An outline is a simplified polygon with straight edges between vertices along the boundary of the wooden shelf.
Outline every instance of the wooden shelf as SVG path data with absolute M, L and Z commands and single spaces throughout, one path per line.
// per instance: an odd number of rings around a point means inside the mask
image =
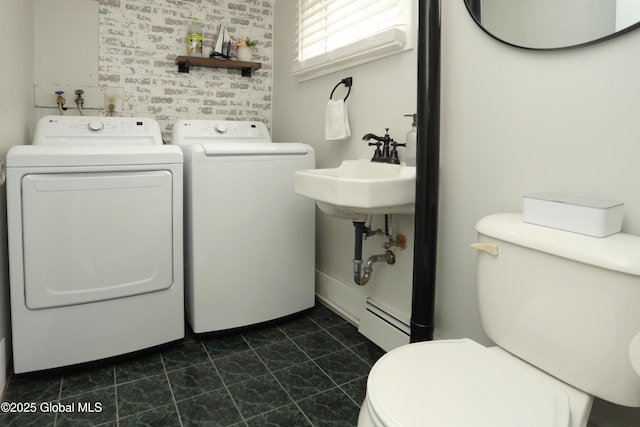
M 215 68 L 240 69 L 243 77 L 251 77 L 252 72 L 261 68 L 261 63 L 255 62 L 249 62 L 234 60 L 228 60 L 213 58 L 189 56 L 177 56 L 175 62 L 178 66 L 178 72 L 189 73 L 190 66 L 195 66 Z

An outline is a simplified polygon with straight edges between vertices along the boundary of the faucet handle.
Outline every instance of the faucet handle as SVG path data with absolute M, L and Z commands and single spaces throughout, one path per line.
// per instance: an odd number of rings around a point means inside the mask
M 390 155 L 389 163 L 394 164 L 400 164 L 397 148 L 398 146 L 405 147 L 406 147 L 406 143 L 399 143 L 395 141 L 393 141 L 390 145 L 394 148 L 391 150 Z
M 374 152 L 374 154 L 371 160 L 373 162 L 380 162 L 382 157 L 382 152 L 380 148 L 381 147 L 382 143 L 378 141 L 374 143 L 370 142 L 369 141 L 368 146 L 375 146 L 376 148 Z

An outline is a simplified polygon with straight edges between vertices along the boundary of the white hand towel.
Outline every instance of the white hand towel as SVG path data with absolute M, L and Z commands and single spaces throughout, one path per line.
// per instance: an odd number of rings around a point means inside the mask
M 343 140 L 348 138 L 351 134 L 348 119 L 346 104 L 343 100 L 333 100 L 329 99 L 327 106 L 325 124 L 325 136 L 326 140 Z

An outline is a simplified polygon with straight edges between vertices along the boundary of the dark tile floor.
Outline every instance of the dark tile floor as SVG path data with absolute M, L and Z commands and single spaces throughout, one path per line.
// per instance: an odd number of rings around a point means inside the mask
M 35 413 L 0 413 L 0 425 L 33 426 L 197 426 L 355 426 L 360 406 L 364 398 L 367 374 L 373 364 L 384 352 L 358 333 L 357 329 L 323 305 L 319 304 L 304 316 L 274 325 L 221 337 L 197 337 L 189 335 L 179 344 L 154 354 L 148 354 L 116 362 L 112 365 L 45 376 L 14 376 L 10 381 L 4 401 L 15 403 L 34 403 Z

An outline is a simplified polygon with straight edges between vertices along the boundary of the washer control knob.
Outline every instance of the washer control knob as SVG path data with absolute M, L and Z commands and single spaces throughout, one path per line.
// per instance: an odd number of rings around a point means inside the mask
M 104 125 L 101 121 L 97 120 L 90 120 L 88 124 L 88 130 L 92 132 L 100 132 L 104 129 Z
M 214 128 L 217 134 L 224 134 L 227 132 L 227 128 L 226 124 L 221 123 L 217 123 Z

